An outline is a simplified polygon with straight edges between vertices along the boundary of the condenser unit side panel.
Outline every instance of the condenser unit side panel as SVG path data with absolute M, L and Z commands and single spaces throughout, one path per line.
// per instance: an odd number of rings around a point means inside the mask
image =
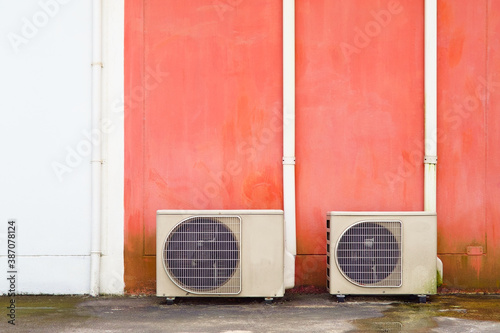
M 403 281 L 402 292 L 410 294 L 436 294 L 437 290 L 437 276 L 436 272 L 437 250 L 437 223 L 435 214 L 424 217 L 420 216 L 408 216 L 404 218 L 403 266 Z
M 256 297 L 260 296 L 269 297 L 282 297 L 285 291 L 283 278 L 284 274 L 284 259 L 283 216 L 279 215 L 271 215 L 264 217 L 251 215 L 244 217 L 244 222 L 242 225 L 242 291 L 241 296 Z

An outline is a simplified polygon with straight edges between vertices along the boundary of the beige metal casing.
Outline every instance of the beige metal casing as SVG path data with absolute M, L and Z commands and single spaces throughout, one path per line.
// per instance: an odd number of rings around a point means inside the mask
M 391 294 L 426 295 L 437 294 L 437 276 L 436 272 L 437 250 L 437 231 L 436 214 L 427 212 L 327 212 L 327 288 L 331 294 L 341 295 L 356 294 L 360 295 L 377 294 Z M 399 287 L 387 287 L 359 286 L 348 280 L 341 272 L 337 264 L 335 252 L 338 240 L 347 229 L 361 221 L 401 221 L 401 226 L 402 282 Z
M 156 262 L 157 296 L 162 297 L 282 297 L 284 293 L 284 230 L 283 211 L 277 210 L 157 210 L 157 217 L 156 245 L 157 251 Z M 162 253 L 165 240 L 176 225 L 185 219 L 195 216 L 219 216 L 228 215 L 241 217 L 240 263 L 241 267 L 241 292 L 237 294 L 219 294 L 215 293 L 205 294 L 199 293 L 195 294 L 187 292 L 174 284 L 167 274 L 162 261 Z

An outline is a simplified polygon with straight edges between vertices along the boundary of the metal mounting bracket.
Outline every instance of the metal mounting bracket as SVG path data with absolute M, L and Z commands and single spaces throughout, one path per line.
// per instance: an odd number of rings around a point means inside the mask
M 295 165 L 295 157 L 293 156 L 284 156 L 282 160 L 282 164 L 285 165 Z
M 424 159 L 424 164 L 437 164 L 437 156 L 425 156 Z

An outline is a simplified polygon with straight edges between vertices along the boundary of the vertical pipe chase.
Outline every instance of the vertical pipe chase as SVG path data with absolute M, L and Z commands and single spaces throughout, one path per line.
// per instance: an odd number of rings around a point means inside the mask
M 425 146 L 424 169 L 424 211 L 436 212 L 436 190 L 437 158 L 437 0 L 425 0 L 425 79 L 424 83 L 425 89 Z
M 296 245 L 296 215 L 295 192 L 295 0 L 283 0 L 283 161 L 283 186 L 284 208 L 285 232 L 285 256 L 284 279 L 285 289 L 293 288 L 295 284 L 295 267 Z
M 90 273 L 90 296 L 98 296 L 100 291 L 100 269 L 101 247 L 100 241 L 101 217 L 101 171 L 102 167 L 101 148 L 101 141 L 92 145 L 91 164 L 91 232 Z M 102 5 L 101 0 L 93 0 L 92 7 L 92 65 L 91 112 L 91 133 L 97 133 L 101 134 L 101 91 L 102 63 L 101 53 L 102 39 Z

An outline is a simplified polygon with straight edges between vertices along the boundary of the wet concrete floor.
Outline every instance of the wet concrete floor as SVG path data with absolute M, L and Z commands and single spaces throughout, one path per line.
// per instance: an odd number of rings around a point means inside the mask
M 0 296 L 3 311 L 0 332 L 180 332 L 213 333 L 300 332 L 479 332 L 500 332 L 500 295 L 438 295 L 430 297 L 426 304 L 420 304 L 406 296 L 396 297 L 347 296 L 345 303 L 337 303 L 336 298 L 326 294 L 287 294 L 284 298 L 276 300 L 272 305 L 265 304 L 262 299 L 222 298 L 191 298 L 177 299 L 173 305 L 167 305 L 164 299 L 151 296 L 135 297 L 127 296 L 119 297 L 57 296 L 15 296 L 15 325 L 8 324 L 11 297 Z

